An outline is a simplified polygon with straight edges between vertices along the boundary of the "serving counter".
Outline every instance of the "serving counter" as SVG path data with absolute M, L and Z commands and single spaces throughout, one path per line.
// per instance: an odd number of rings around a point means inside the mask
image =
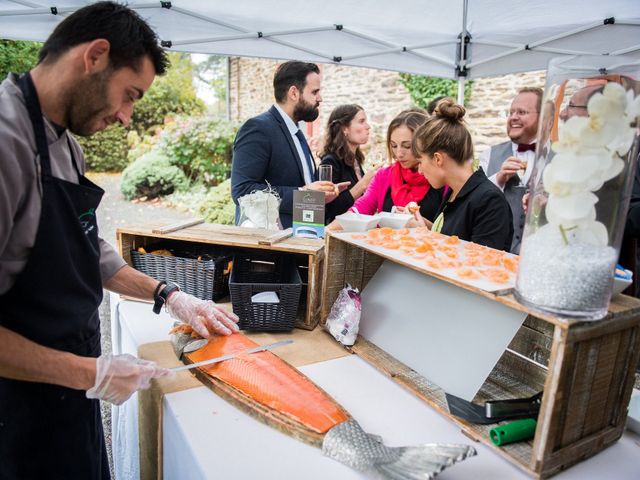
M 298 441 L 263 424 L 230 405 L 204 386 L 166 395 L 163 400 L 162 438 L 163 446 L 163 471 L 165 480 L 241 479 L 260 478 L 266 480 L 301 478 L 312 480 L 329 478 L 363 480 L 367 477 L 323 456 L 319 450 Z M 473 443 L 455 424 L 424 405 L 422 401 L 387 378 L 355 354 L 304 366 L 299 369 L 341 403 L 368 432 L 381 435 L 386 444 L 395 446 L 437 442 Z M 114 295 L 112 299 L 113 352 L 136 354 L 140 346 L 146 343 L 167 340 L 167 332 L 173 322 L 164 311 L 159 316 L 151 313 L 151 304 L 120 299 Z M 619 480 L 635 479 L 640 468 L 640 437 L 626 431 L 618 443 L 600 454 L 555 477 L 561 480 L 608 478 Z M 113 449 L 117 480 L 137 480 L 139 476 L 137 394 L 121 406 L 113 408 Z M 441 473 L 440 479 L 464 479 L 494 478 L 527 479 L 527 475 L 497 455 L 484 445 L 474 443 L 479 454 Z

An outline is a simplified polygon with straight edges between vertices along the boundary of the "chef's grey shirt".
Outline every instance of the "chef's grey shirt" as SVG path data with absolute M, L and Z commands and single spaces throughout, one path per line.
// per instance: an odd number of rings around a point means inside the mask
M 6 293 L 14 284 L 17 276 L 25 267 L 36 238 L 41 211 L 42 191 L 40 176 L 40 164 L 33 130 L 22 93 L 17 84 L 17 76 L 10 74 L 0 85 L 0 294 Z M 66 130 L 59 134 L 49 120 L 45 116 L 45 127 L 49 150 L 52 176 L 78 184 L 78 176 L 72 162 L 74 157 L 79 171 L 84 174 L 86 166 L 83 153 L 78 143 Z M 100 269 L 103 283 L 114 275 L 125 263 L 112 246 L 100 238 Z M 73 149 L 73 158 L 70 152 L 70 144 Z

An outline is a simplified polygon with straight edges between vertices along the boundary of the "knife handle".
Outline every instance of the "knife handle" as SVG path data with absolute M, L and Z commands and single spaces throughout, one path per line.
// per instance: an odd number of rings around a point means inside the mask
M 526 416 L 537 416 L 540 408 L 542 395 L 543 391 L 531 397 L 520 399 L 498 400 L 492 400 L 485 402 L 485 414 L 487 418 Z

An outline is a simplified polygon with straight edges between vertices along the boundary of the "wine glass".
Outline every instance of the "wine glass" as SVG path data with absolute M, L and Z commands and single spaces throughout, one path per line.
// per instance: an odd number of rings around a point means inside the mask
M 318 177 L 319 181 L 325 181 L 332 182 L 332 165 L 322 164 L 318 167 Z
M 529 161 L 521 159 L 520 161 L 521 163 L 521 167 L 517 172 L 518 175 L 520 179 L 520 183 L 524 184 L 524 180 L 527 167 Z

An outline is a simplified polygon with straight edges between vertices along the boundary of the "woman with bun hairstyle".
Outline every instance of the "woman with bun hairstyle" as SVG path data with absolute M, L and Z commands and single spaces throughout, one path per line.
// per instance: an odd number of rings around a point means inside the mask
M 438 103 L 433 116 L 417 129 L 413 139 L 413 153 L 420 163 L 420 170 L 434 188 L 450 186 L 445 195 L 445 200 L 438 210 L 432 229 L 448 235 L 456 235 L 460 238 L 500 250 L 509 251 L 513 233 L 513 228 L 510 208 L 501 190 L 488 179 L 481 168 L 473 172 L 473 147 L 471 137 L 463 121 L 465 109 L 450 98 L 445 98 Z M 417 222 L 421 225 L 428 225 L 421 216 L 416 215 Z
M 387 149 L 389 157 L 395 161 L 392 165 L 381 169 L 376 174 L 364 195 L 354 203 L 354 207 L 361 214 L 374 214 L 381 211 L 389 212 L 395 206 L 403 210 L 405 206 L 413 207 L 420 212 L 421 216 L 432 221 L 442 200 L 443 191 L 441 187 L 433 188 L 428 181 L 418 170 L 419 162 L 414 156 L 412 149 L 412 140 L 415 132 L 429 117 L 424 110 L 415 108 L 403 111 L 392 120 L 387 130 Z
M 353 103 L 336 107 L 330 115 L 328 120 L 323 151 L 321 155 L 321 165 L 332 165 L 332 183 L 337 184 L 350 181 L 348 188 L 340 193 L 336 199 L 326 205 L 325 223 L 331 222 L 336 216 L 346 212 L 353 204 L 366 190 L 377 169 L 373 168 L 365 173 L 362 167 L 364 156 L 360 147 L 368 142 L 370 128 L 363 108 Z

